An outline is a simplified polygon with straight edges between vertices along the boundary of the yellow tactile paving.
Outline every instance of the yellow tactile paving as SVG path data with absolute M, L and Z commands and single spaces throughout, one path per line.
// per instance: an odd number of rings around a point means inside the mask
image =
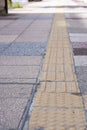
M 74 66 L 73 58 L 67 31 L 66 24 L 62 9 L 58 9 L 54 19 L 54 21 L 47 49 L 45 56 L 44 62 L 42 67 L 42 71 L 40 77 L 40 84 L 38 88 L 38 91 L 36 92 L 33 104 L 33 109 L 29 123 L 30 128 L 28 129 L 31 130 L 86 130 L 86 124 L 84 110 L 84 106 L 87 111 L 87 96 L 84 95 L 85 106 L 83 105 L 82 98 L 78 85 L 75 73 Z M 60 0 L 59 0 L 58 5 L 60 5 Z M 62 11 L 62 13 L 58 12 Z
M 55 93 L 53 92 L 58 93 L 70 93 L 79 94 L 80 92 L 79 88 L 78 87 L 78 83 L 76 82 L 42 82 L 41 84 L 40 82 L 39 90 L 41 93 L 46 92 L 47 93 L 48 92 L 52 93 L 50 92 Z
M 31 120 L 30 126 L 30 130 L 34 130 L 38 129 L 37 130 L 41 128 L 44 128 L 41 130 L 78 130 L 82 129 L 85 130 L 85 124 L 86 126 L 85 121 L 84 112 L 81 110 L 63 110 L 53 109 L 55 110 L 50 109 L 42 108 L 44 109 L 38 108 L 37 108 L 33 110 Z
M 75 81 L 73 82 L 77 81 L 75 73 L 71 71 L 65 71 L 67 70 L 63 71 L 56 71 L 58 70 L 54 71 L 53 70 L 57 69 L 56 68 L 52 68 L 52 70 L 51 69 L 47 69 L 47 71 L 42 71 L 40 80 L 43 81 L 64 81 L 62 82 L 67 81 L 73 81 L 71 82 Z M 62 68 L 61 67 L 61 69 L 62 69 Z
M 57 64 L 64 64 L 64 57 L 60 58 L 62 57 L 58 57 L 56 61 Z
M 48 85 L 47 92 L 46 94 L 46 92 L 40 93 L 42 92 L 37 92 L 35 99 L 35 101 L 34 106 L 39 107 L 39 106 L 42 107 L 55 107 L 58 108 L 56 107 L 61 108 L 83 108 L 82 100 L 81 95 L 74 93 L 55 93 L 55 88 L 51 88 L 51 91 Z

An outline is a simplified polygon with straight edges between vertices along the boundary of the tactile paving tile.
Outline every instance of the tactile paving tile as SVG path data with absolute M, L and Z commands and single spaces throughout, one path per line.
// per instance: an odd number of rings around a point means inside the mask
M 34 106 L 39 107 L 39 106 L 42 107 L 54 107 L 58 108 L 56 107 L 61 108 L 83 108 L 82 99 L 81 95 L 77 93 L 58 93 L 50 92 L 51 93 L 47 92 L 49 93 L 44 92 L 42 93 L 38 91 L 35 97 L 35 101 Z M 49 91 L 49 87 L 48 90 Z
M 64 71 L 66 72 L 62 71 L 48 71 L 49 69 L 48 70 L 43 72 L 42 70 L 41 74 L 40 81 L 53 81 L 51 82 L 56 81 L 64 81 L 62 82 L 66 81 L 70 81 L 74 82 L 77 81 L 75 73 L 74 73 L 70 71 Z
M 45 61 L 44 62 L 42 70 L 41 78 L 42 82 L 43 80 L 47 81 L 45 80 L 58 81 L 76 81 L 76 77 L 73 69 L 74 68 L 72 64 L 73 64 L 73 60 L 71 56 L 64 56 L 63 58 L 63 55 L 54 53 L 55 54 L 50 54 L 50 56 L 46 57 Z
M 50 109 L 44 108 L 43 109 L 39 108 L 35 108 L 32 113 L 30 120 L 30 125 L 29 123 L 30 129 L 28 130 L 86 130 L 86 125 L 85 121 L 84 112 L 81 110 L 64 110 L 52 109 L 54 110 Z
M 80 93 L 80 91 L 78 87 L 78 83 L 76 82 L 41 82 L 39 88 L 38 87 L 39 92 L 40 92 L 43 93 L 41 92 L 55 93 Z

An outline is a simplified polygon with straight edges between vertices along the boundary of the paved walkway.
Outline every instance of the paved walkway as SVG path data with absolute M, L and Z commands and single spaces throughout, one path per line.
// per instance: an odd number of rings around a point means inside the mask
M 44 13 L 44 8 L 48 2 L 48 6 L 55 5 L 56 5 L 56 1 L 51 0 L 51 3 L 47 0 L 46 1 L 29 3 L 30 4 L 26 5 L 21 9 L 17 9 L 9 10 L 9 15 L 5 17 L 0 17 L 0 130 L 11 130 L 22 129 L 23 126 L 26 120 L 26 117 L 35 89 L 39 82 L 38 79 L 43 60 L 43 59 L 48 41 L 52 23 L 54 16 L 53 12 L 51 13 Z
M 56 130 L 63 130 L 61 129 L 70 130 L 86 130 L 87 118 L 87 55 L 87 4 L 82 1 L 78 0 L 58 0 L 53 0 L 49 1 L 47 0 L 37 2 L 32 2 L 26 5 L 21 9 L 9 10 L 9 15 L 5 17 L 0 17 L 0 130 L 15 130 L 17 129 L 22 130 L 24 126 L 24 130 Z M 31 101 L 33 102 L 31 106 Z M 37 92 L 35 92 L 37 88 Z
M 81 95 L 80 90 L 78 87 L 78 84 L 77 79 L 75 74 L 74 65 L 71 48 L 69 38 L 67 31 L 66 20 L 65 22 L 64 14 L 64 10 L 60 9 L 56 9 L 57 13 L 55 16 L 53 25 L 47 50 L 41 73 L 40 80 L 40 85 L 36 94 L 35 97 L 33 105 L 33 109 L 30 120 L 29 124 L 30 124 L 29 130 L 77 130 L 85 130 L 86 128 L 86 122 L 85 117 L 84 106 Z M 62 7 L 61 1 L 59 0 L 57 5 L 61 7 Z

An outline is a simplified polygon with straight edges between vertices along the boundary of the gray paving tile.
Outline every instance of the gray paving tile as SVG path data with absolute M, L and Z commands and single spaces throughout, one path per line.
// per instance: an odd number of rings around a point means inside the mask
M 39 17 L 40 14 L 38 13 L 31 13 L 29 14 L 23 14 L 25 15 L 22 14 L 19 20 L 21 20 L 25 18 L 37 19 L 35 18 Z M 19 16 L 20 16 L 20 15 L 19 14 Z
M 83 28 L 82 26 L 80 27 L 74 27 L 76 28 L 72 27 L 68 27 L 68 32 L 71 33 L 87 33 L 87 28 Z
M 15 30 L 5 28 L 5 30 L 4 28 L 1 32 L 0 30 L 0 35 L 19 35 L 23 30 L 20 29 L 20 30 L 15 29 Z
M 87 66 L 87 56 L 74 56 L 75 66 Z
M 79 82 L 85 82 L 83 83 L 87 82 L 87 66 L 82 67 L 84 66 L 78 66 L 77 68 L 76 66 L 76 71 L 77 77 Z M 87 84 L 86 83 L 86 85 L 87 85 Z
M 80 36 L 70 36 L 70 41 L 73 42 L 87 42 L 87 35 L 82 36 L 78 35 Z
M 3 43 L 1 42 L 5 43 L 4 42 L 7 43 L 14 41 L 17 37 L 19 35 L 0 35 L 0 43 Z
M 17 79 L 26 79 L 33 78 L 37 78 L 39 69 L 40 69 L 40 66 L 0 66 L 0 79 L 4 79 L 2 78 L 6 79 L 4 78 Z
M 69 33 L 69 36 L 72 37 L 83 37 L 81 38 L 86 37 L 87 37 L 87 34 L 85 33 Z
M 0 28 L 6 27 L 7 26 L 11 23 L 12 23 L 13 20 L 1 20 L 0 18 Z
M 82 82 L 78 82 L 78 85 L 82 94 L 85 95 L 83 94 L 87 94 L 87 81 L 83 82 L 85 81 L 80 81 Z
M 28 30 L 41 30 L 49 28 L 50 29 L 52 22 L 52 20 L 49 20 L 45 21 L 47 20 L 43 20 L 39 21 L 41 20 L 36 20 L 34 23 L 33 22 L 29 28 L 27 28 L 26 32 Z M 31 32 L 32 31 L 30 31 L 30 32 Z M 34 33 L 34 32 L 33 31 L 33 33 Z M 48 32 L 47 31 L 47 33 L 48 33 Z
M 48 25 L 49 27 L 52 22 L 52 20 L 46 20 L 48 21 L 44 20 L 41 20 L 41 21 L 37 19 L 31 26 L 31 27 L 34 26 L 43 27 L 44 25 L 44 27 Z
M 41 62 L 42 56 L 0 56 L 0 66 L 5 66 L 6 64 L 6 66 L 10 65 L 10 66 L 12 65 L 19 66 L 17 65 L 21 66 L 19 65 L 24 66 L 30 66 L 28 65 L 36 66 L 34 65 L 38 66 L 37 65 L 39 66 Z
M 87 55 L 87 48 L 74 48 L 73 51 L 74 51 L 74 55 Z
M 87 18 L 87 13 L 75 13 L 77 14 L 73 13 L 66 13 L 65 16 L 67 18 L 84 18 L 82 19 Z
M 52 13 L 42 13 L 44 14 L 40 15 L 40 18 L 53 18 L 54 16 L 54 14 Z
M 28 43 L 24 42 L 26 43 L 14 43 L 6 50 L 2 53 L 0 55 L 13 56 L 30 56 L 28 55 L 33 56 L 39 55 L 37 56 L 41 55 L 44 55 L 44 53 L 46 46 L 47 43 L 42 43 L 44 42 L 38 43 L 32 43 L 28 42 L 30 43 L 26 42 Z
M 47 33 L 47 30 L 44 30 L 40 29 L 42 30 L 38 29 L 40 30 L 36 30 L 28 29 L 30 30 L 25 32 L 20 36 L 23 37 L 25 40 L 25 38 L 28 39 L 33 38 L 33 41 L 35 37 L 39 38 L 37 37 L 41 38 L 40 37 L 44 38 L 44 40 L 48 37 L 49 31 Z M 20 37 L 19 36 L 19 38 L 20 38 Z M 43 40 L 43 39 L 42 38 L 42 40 Z M 38 40 L 38 42 L 39 42 L 39 41 Z
M 9 43 L 5 43 L 1 42 L 0 45 L 0 53 L 1 53 L 11 44 Z
M 22 21 L 24 20 L 20 21 L 22 20 L 18 21 L 18 23 L 16 20 L 16 22 L 12 24 L 7 27 L 5 28 L 9 30 L 14 30 L 12 31 L 17 30 L 23 30 L 27 28 L 32 22 L 32 20 L 31 20 L 27 22 L 28 21 Z
M 25 108 L 28 100 L 28 98 L 20 99 L 22 98 L 10 98 L 4 99 L 6 98 L 1 98 L 0 101 L 0 125 L 2 128 L 2 130 L 8 130 L 17 129 L 18 126 L 20 122 L 20 118 L 21 119 Z
M 0 31 L 0 35 L 8 35 L 6 34 L 11 35 L 15 35 L 19 34 L 23 31 L 31 24 L 32 20 L 28 21 L 29 22 L 25 21 L 24 22 L 21 20 L 15 20 L 15 21 L 7 26 L 8 27 L 6 27 L 2 29 L 4 30 Z
M 85 115 L 86 121 L 87 123 L 87 110 L 85 110 Z M 85 104 L 85 101 L 84 102 Z
M 30 17 L 26 18 L 28 17 L 24 18 L 26 17 L 20 19 L 25 21 L 28 20 L 28 21 L 33 20 L 37 20 L 35 19 L 40 20 L 49 20 L 53 18 L 51 17 L 42 17 L 34 18 L 35 17 L 28 18 Z
M 35 33 L 31 32 L 32 33 L 28 32 L 30 33 L 27 32 L 25 35 L 21 35 L 16 41 L 17 42 L 46 42 L 48 38 L 49 34 L 47 32 L 46 35 L 43 31 L 43 33 L 38 32 L 40 33 L 35 32 L 37 33 L 33 32 Z
M 82 94 L 86 94 L 85 93 L 87 94 L 87 66 L 82 67 L 84 66 L 77 66 L 76 68 L 76 72 L 79 85 L 80 89 Z
M 68 27 L 74 27 L 78 28 L 79 26 L 79 28 L 84 27 L 82 28 L 87 28 L 87 23 L 86 25 L 87 21 L 87 20 L 84 20 L 80 19 L 82 20 L 76 19 L 77 20 L 73 19 L 75 20 L 71 19 L 68 19 L 67 22 Z
M 37 39 L 40 40 L 38 42 L 41 42 L 41 39 L 40 38 L 42 38 L 42 43 L 44 39 L 45 42 L 48 37 L 49 34 L 49 29 L 44 29 L 42 30 L 42 29 L 37 29 L 37 30 L 36 29 L 29 29 L 30 30 L 23 33 L 17 40 L 17 42 L 19 39 L 23 39 L 26 40 L 27 43 L 28 41 L 32 40 L 33 43 L 35 41 L 34 38 L 36 39 L 36 42 L 37 42 Z M 37 33 L 37 32 L 39 32 Z M 36 39 L 36 38 L 38 38 Z M 23 41 L 22 41 L 23 42 Z
M 32 78 L 28 77 L 30 78 L 0 78 L 0 83 L 3 84 L 36 84 L 37 79 L 36 78 Z
M 19 18 L 15 15 L 11 16 L 8 15 L 4 17 L 2 16 L 0 16 L 0 20 L 17 20 Z
M 87 42 L 73 42 L 71 43 L 73 48 L 87 48 Z
M 16 20 L 10 25 L 7 27 L 12 27 L 16 26 L 20 28 L 20 27 L 24 27 L 27 26 L 31 24 L 32 20 L 30 21 L 22 21 L 21 19 L 17 19 L 19 20 Z
M 48 34 L 51 28 L 51 24 L 47 25 L 41 26 L 40 25 L 36 26 L 36 25 L 31 26 L 28 28 L 27 29 L 24 34 L 29 33 L 32 31 L 32 33 L 35 33 L 37 30 L 37 33 L 41 32 L 41 33 L 45 31 L 46 34 Z M 39 28 L 39 26 L 40 26 L 40 27 Z
M 2 98 L 6 99 L 4 98 L 8 99 L 6 98 L 30 98 L 32 92 L 33 86 L 34 85 L 24 84 L 19 85 L 21 84 L 0 84 L 0 100 Z

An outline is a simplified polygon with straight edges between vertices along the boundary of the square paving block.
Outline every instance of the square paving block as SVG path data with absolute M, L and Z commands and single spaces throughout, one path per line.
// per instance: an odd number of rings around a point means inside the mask
M 4 79 L 2 78 L 6 79 L 4 78 L 17 79 L 26 79 L 33 78 L 37 78 L 40 67 L 38 66 L 0 66 L 0 79 Z
M 44 43 L 40 42 L 42 43 L 37 43 L 25 42 L 21 42 L 23 43 L 19 42 L 19 43 L 14 43 L 1 54 L 1 55 L 10 56 L 34 56 L 39 55 L 37 56 L 44 55 L 44 53 L 46 46 L 47 43 L 46 42 Z
M 80 89 L 82 94 L 86 93 L 85 94 L 87 93 L 87 66 L 79 66 L 75 68 L 77 69 L 76 70 L 77 78 L 79 82 L 78 81 Z
M 76 14 L 75 13 L 67 13 L 65 15 L 66 18 L 71 18 L 71 19 L 82 19 L 82 18 L 84 19 L 87 18 L 87 14 L 86 13 L 76 13 Z M 76 15 L 77 14 L 77 15 Z
M 8 26 L 8 24 L 9 24 L 14 20 L 4 20 L 0 19 L 0 28 Z M 1 33 L 1 32 L 0 31 L 0 33 Z
M 82 94 L 85 95 L 83 94 L 87 94 L 87 81 L 83 81 L 87 79 L 85 79 L 81 80 L 79 83 L 78 81 L 78 85 Z
M 83 35 L 85 36 L 79 36 L 81 35 L 77 36 L 70 36 L 70 41 L 73 42 L 87 42 L 87 36 Z
M 37 42 L 35 43 L 39 42 L 43 42 L 42 43 L 47 41 L 48 39 L 49 33 L 43 33 L 43 34 L 39 32 L 37 34 L 37 30 L 35 34 L 34 31 L 30 32 L 31 31 L 27 32 L 19 37 L 16 41 L 17 42 Z
M 42 31 L 43 32 L 44 30 L 47 35 L 50 30 L 51 26 L 51 25 L 46 26 L 48 25 L 44 26 L 46 25 L 40 27 L 39 29 L 39 26 L 34 26 L 36 25 L 32 26 L 28 28 L 27 29 L 24 33 L 28 35 L 29 32 L 30 34 L 31 30 L 34 34 L 34 31 L 38 31 L 36 32 Z M 45 34 L 44 33 L 44 35 L 45 35 Z
M 73 27 L 68 27 L 68 32 L 71 33 L 87 33 L 87 28 L 77 27 L 75 27 L 71 28 Z M 82 26 L 82 25 L 81 24 L 81 26 Z
M 87 55 L 87 48 L 75 48 L 73 49 L 74 55 Z
M 28 98 L 23 98 L 25 99 L 21 98 L 23 99 L 19 98 L 1 98 L 0 101 L 0 126 L 3 128 L 0 130 L 8 130 L 17 129 L 21 119 L 23 115 L 24 110 L 27 104 Z
M 0 84 L 0 98 L 7 98 L 5 99 L 10 98 L 23 98 L 21 99 L 26 98 L 30 98 L 32 91 L 33 88 L 34 90 L 34 85 L 24 84 Z
M 36 78 L 0 78 L 0 83 L 3 84 L 35 84 L 37 80 Z
M 73 42 L 71 43 L 73 48 L 87 48 L 87 42 Z
M 78 81 L 81 82 L 86 82 L 87 80 L 87 66 L 80 66 L 76 67 L 76 72 Z
M 4 42 L 5 43 L 1 42 L 0 43 L 0 56 L 4 50 L 7 49 L 10 44 L 11 43 L 6 42 L 8 43 Z
M 86 26 L 87 20 L 84 19 L 82 23 L 80 19 L 68 19 L 67 21 L 68 27 L 75 27 L 73 28 L 77 27 L 75 28 L 81 28 L 83 24 L 83 28 L 87 28 L 87 24 Z
M 50 23 L 53 21 L 49 20 L 41 20 L 41 21 L 37 19 L 31 26 L 32 28 L 32 26 L 36 26 L 36 24 L 39 28 L 39 26 L 43 27 L 44 26 L 48 26 L 46 25 L 50 26 Z M 42 16 L 41 15 L 41 17 L 42 17 Z M 39 18 L 39 17 L 38 16 L 38 18 Z
M 53 18 L 54 16 L 54 14 L 50 13 L 45 13 L 47 14 L 43 14 L 38 18 Z
M 10 25 L 7 27 L 10 29 L 16 27 L 18 27 L 18 31 L 20 29 L 24 29 L 30 25 L 32 21 L 33 20 L 28 21 L 24 21 L 20 19 L 19 19 L 15 21 Z M 20 25 L 20 26 L 19 27 L 19 25 Z
M 86 39 L 87 35 L 86 33 L 69 33 L 69 36 L 72 37 L 79 37 L 84 38 L 85 37 Z
M 75 66 L 84 66 L 82 67 L 87 66 L 87 56 L 74 56 Z
M 0 65 L 5 66 L 9 65 L 22 66 L 40 66 L 41 60 L 42 60 L 42 56 L 0 56 Z
M 0 35 L 13 35 L 11 36 L 16 35 L 20 35 L 18 34 L 22 33 L 23 30 L 16 30 L 18 29 L 13 30 L 8 28 L 4 28 L 0 33 Z
M 0 35 L 0 43 L 9 43 L 13 41 L 17 38 L 17 35 Z

